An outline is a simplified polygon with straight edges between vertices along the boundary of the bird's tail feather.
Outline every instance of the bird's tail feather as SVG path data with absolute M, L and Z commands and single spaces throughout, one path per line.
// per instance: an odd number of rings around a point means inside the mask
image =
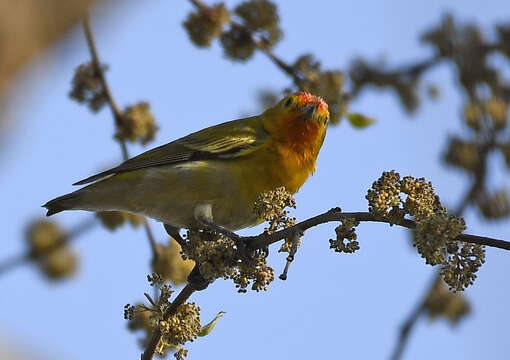
M 70 210 L 75 208 L 80 202 L 81 197 L 79 193 L 74 192 L 56 198 L 47 202 L 47 203 L 42 206 L 48 210 L 46 216 L 50 216 L 65 210 Z

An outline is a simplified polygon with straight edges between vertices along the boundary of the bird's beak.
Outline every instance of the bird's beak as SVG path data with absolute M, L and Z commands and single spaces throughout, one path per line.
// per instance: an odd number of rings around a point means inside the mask
M 313 116 L 315 113 L 317 109 L 315 105 L 310 105 L 303 107 L 303 109 L 301 111 L 303 115 L 309 116 Z

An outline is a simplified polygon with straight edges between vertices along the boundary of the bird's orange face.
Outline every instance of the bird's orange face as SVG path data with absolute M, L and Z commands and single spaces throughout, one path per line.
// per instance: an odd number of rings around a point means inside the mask
M 328 104 L 321 98 L 305 91 L 301 91 L 287 96 L 281 100 L 278 104 L 268 110 L 262 115 L 264 126 L 269 133 L 280 141 L 298 147 L 305 149 L 309 149 L 316 154 L 319 150 L 323 142 L 329 120 Z

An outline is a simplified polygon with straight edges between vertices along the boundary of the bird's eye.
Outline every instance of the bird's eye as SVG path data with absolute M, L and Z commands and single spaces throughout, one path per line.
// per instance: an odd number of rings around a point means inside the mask
M 292 103 L 292 101 L 293 103 L 292 98 L 288 98 L 284 103 L 284 105 L 283 103 L 284 108 L 288 108 Z

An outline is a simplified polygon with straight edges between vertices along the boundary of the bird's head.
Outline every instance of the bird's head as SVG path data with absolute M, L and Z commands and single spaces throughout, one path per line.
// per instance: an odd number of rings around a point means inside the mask
M 328 104 L 321 98 L 305 91 L 301 91 L 284 97 L 277 105 L 265 111 L 262 115 L 262 121 L 265 129 L 276 139 L 281 142 L 293 144 L 297 146 L 310 147 L 318 153 L 324 139 L 329 120 Z

